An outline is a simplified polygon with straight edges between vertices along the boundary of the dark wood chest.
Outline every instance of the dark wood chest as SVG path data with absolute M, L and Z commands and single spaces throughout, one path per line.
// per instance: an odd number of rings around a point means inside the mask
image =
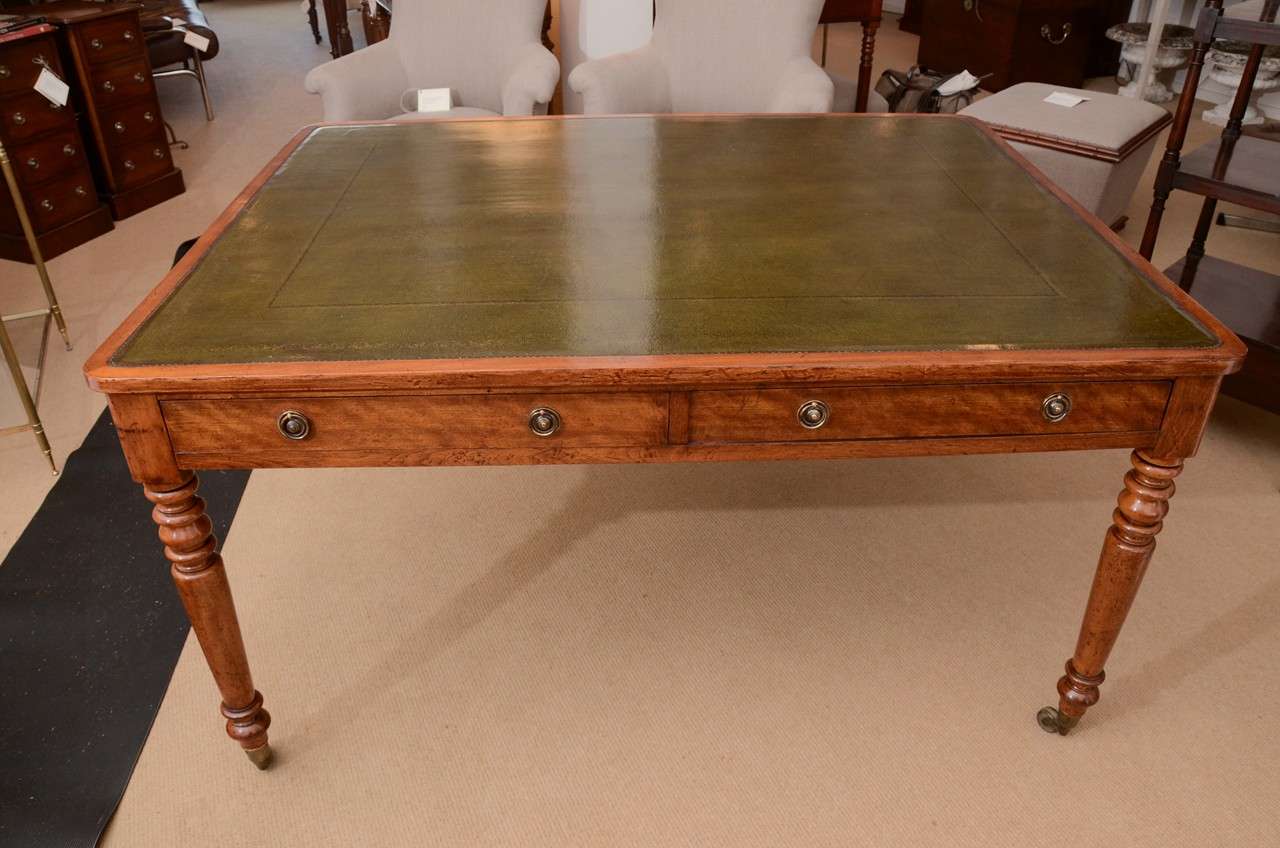
M 99 198 L 86 148 L 72 104 L 58 106 L 32 88 L 44 67 L 66 80 L 69 76 L 60 59 L 54 28 L 42 25 L 0 37 L 0 139 L 9 158 L 30 221 L 45 258 L 52 258 L 113 228 L 110 215 Z M 0 187 L 0 258 L 31 262 L 31 257 L 10 192 Z
M 1107 26 L 1126 19 L 1129 3 L 1112 0 L 923 0 L 919 62 L 945 72 L 966 69 L 979 76 L 991 74 L 982 87 L 995 91 L 1026 80 L 1078 88 L 1087 76 L 1110 74 L 1118 50 L 1103 37 Z

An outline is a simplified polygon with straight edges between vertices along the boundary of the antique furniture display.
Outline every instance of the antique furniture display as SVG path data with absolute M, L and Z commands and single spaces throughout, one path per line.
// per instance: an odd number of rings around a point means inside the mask
M 121 220 L 184 192 L 183 176 L 171 158 L 137 5 L 124 3 L 96 3 L 79 0 L 57 0 L 25 10 L 45 16 L 57 26 L 64 64 L 77 81 L 72 89 L 80 92 L 80 123 L 87 140 L 91 140 L 90 161 L 94 170 L 99 195 L 105 199 L 113 217 Z
M 1154 55 L 1155 71 L 1149 77 L 1149 82 L 1143 91 L 1146 55 L 1152 24 L 1139 22 L 1113 25 L 1106 30 L 1106 37 L 1122 45 L 1121 55 L 1129 70 L 1127 81 L 1119 90 L 1119 94 L 1156 103 L 1165 103 L 1175 98 L 1172 90 L 1155 76 L 1157 72 L 1175 70 L 1186 66 L 1190 59 L 1193 31 L 1189 27 L 1167 24 L 1163 26 L 1161 39 Z
M 184 76 L 195 80 L 200 90 L 207 120 L 212 121 L 214 116 L 203 63 L 214 58 L 219 52 L 218 34 L 213 30 L 199 5 L 193 0 L 142 0 L 141 24 L 145 34 L 147 51 L 154 78 L 163 78 Z M 208 46 L 199 50 L 185 40 L 188 31 L 208 40 Z
M 26 424 L 0 428 L 0 436 L 28 430 L 32 432 L 52 471 L 56 475 L 58 470 L 37 409 L 43 375 L 44 362 L 51 324 L 56 324 L 67 350 L 71 350 L 69 334 L 41 252 L 41 247 L 28 212 L 19 178 L 4 144 L 0 140 L 0 165 L 8 195 L 24 236 L 31 261 L 35 266 L 48 303 L 46 308 L 0 317 L 0 353 L 3 357 L 28 420 Z M 8 333 L 7 323 L 40 318 L 43 323 L 36 367 L 35 388 L 29 388 L 15 347 Z
M 1230 116 L 1230 108 L 1241 83 L 1252 45 L 1245 42 L 1220 40 L 1215 42 L 1208 54 L 1206 61 L 1209 66 L 1208 75 L 1212 81 L 1220 84 L 1225 93 L 1217 107 L 1203 111 L 1200 116 L 1201 120 L 1220 126 L 1225 126 Z M 1265 124 L 1265 118 L 1254 103 L 1267 93 L 1280 89 L 1280 46 L 1270 46 L 1265 49 L 1252 84 L 1252 96 L 1241 119 L 1242 125 L 1248 126 Z
M 312 69 L 305 79 L 306 90 L 322 96 L 326 121 L 426 117 L 404 110 L 403 97 L 407 89 L 452 88 L 456 108 L 429 116 L 528 115 L 547 109 L 560 78 L 559 62 L 541 42 L 547 0 L 423 0 L 401 6 L 388 39 Z
M 371 45 L 384 40 L 389 36 L 392 12 L 392 0 L 363 0 L 361 8 L 362 22 L 366 39 L 366 44 Z M 550 50 L 552 46 L 546 42 L 546 32 L 550 22 L 550 8 L 548 4 L 547 17 L 544 23 L 544 43 Z
M 1104 667 L 1144 572 L 1184 458 L 1195 454 L 1222 376 L 1238 367 L 1244 349 L 1239 340 L 977 121 L 958 116 L 695 116 L 685 115 L 392 122 L 307 129 L 277 156 L 85 366 L 90 385 L 106 393 L 133 474 L 150 500 L 175 581 L 219 689 L 228 732 L 259 766 L 267 762 L 269 717 L 251 676 L 227 578 L 197 487 L 197 470 L 214 468 L 686 462 L 1133 448 L 1132 466 L 1107 531 L 1078 643 L 1041 727 L 1065 734 L 1098 698 Z M 387 229 L 424 236 L 397 241 L 397 251 L 359 234 Z M 1046 575 L 1046 593 L 1062 576 Z
M 1087 75 L 1098 75 L 1109 64 L 1114 71 L 1111 53 L 1104 35 L 1107 26 L 1127 20 L 1128 2 L 1119 5 L 1108 0 L 930 0 L 922 17 L 919 63 L 945 72 L 967 69 L 978 76 L 990 74 L 983 87 L 995 92 L 1016 83 L 1030 81 L 1080 88 Z
M 75 116 L 75 91 L 67 105 L 59 105 L 33 89 L 37 78 L 45 67 L 76 88 L 75 72 L 63 67 L 53 26 L 43 24 L 0 35 L 0 142 L 8 151 L 26 203 L 25 209 L 18 210 L 9 191 L 0 192 L 0 258 L 24 262 L 37 262 L 24 232 L 23 217 L 28 219 L 44 259 L 52 258 L 113 228 L 110 212 L 98 197 L 84 139 Z
M 583 95 L 586 114 L 698 112 L 830 112 L 833 104 L 834 83 L 809 54 L 824 0 L 795 0 L 787 3 L 751 4 L 726 17 L 721 0 L 657 0 L 651 42 L 639 49 L 585 62 L 572 70 L 567 81 L 571 89 Z
M 335 59 L 353 52 L 354 48 L 350 30 L 349 12 L 361 10 L 360 0 L 322 0 L 327 34 L 329 40 L 331 56 Z M 321 42 L 316 16 L 316 0 L 309 0 L 308 17 L 317 44 Z
M 975 102 L 960 113 L 984 121 L 1088 210 L 1117 230 L 1126 223 L 1125 211 L 1155 148 L 1160 132 L 1172 122 L 1169 113 L 1159 106 L 1105 93 L 1023 82 Z M 1071 109 L 1044 101 L 1055 91 L 1085 98 Z
M 1141 246 L 1141 254 L 1149 259 L 1153 254 L 1168 196 L 1177 189 L 1205 197 L 1186 255 L 1166 273 L 1236 331 L 1250 347 L 1243 371 L 1224 382 L 1224 391 L 1274 412 L 1280 412 L 1280 276 L 1272 269 L 1255 269 L 1205 255 L 1206 243 L 1220 199 L 1271 214 L 1280 214 L 1280 141 L 1243 133 L 1242 124 L 1251 98 L 1253 82 L 1264 62 L 1268 47 L 1280 45 L 1280 23 L 1275 23 L 1280 0 L 1268 0 L 1261 9 L 1262 20 L 1239 19 L 1223 15 L 1222 0 L 1208 0 L 1197 22 L 1193 55 L 1155 183 L 1153 202 Z M 1183 156 L 1182 153 L 1206 56 L 1217 38 L 1252 44 L 1222 136 Z
M 852 111 L 867 112 L 873 66 L 876 33 L 882 20 L 882 0 L 826 0 L 819 21 L 823 28 L 821 64 L 826 67 L 828 27 L 832 23 L 859 22 L 862 27 L 862 34 L 856 92 Z

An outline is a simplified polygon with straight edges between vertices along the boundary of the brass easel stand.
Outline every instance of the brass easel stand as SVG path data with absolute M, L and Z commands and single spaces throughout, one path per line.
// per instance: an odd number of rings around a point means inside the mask
M 63 339 L 67 351 L 72 350 L 68 331 L 53 288 L 7 152 L 0 142 L 0 164 L 34 263 L 47 297 L 49 308 L 8 316 L 0 316 L 0 349 L 12 375 L 15 386 L 28 418 L 28 424 L 0 429 L 0 435 L 28 430 L 32 431 L 54 474 L 59 473 L 37 409 L 37 404 L 50 322 L 55 323 Z M 37 368 L 36 397 L 29 391 L 16 351 L 4 325 L 9 321 L 28 319 L 43 316 L 44 322 Z

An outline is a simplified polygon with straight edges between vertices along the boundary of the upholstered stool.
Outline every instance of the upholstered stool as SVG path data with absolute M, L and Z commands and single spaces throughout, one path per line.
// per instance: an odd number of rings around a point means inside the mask
M 1161 106 L 1115 95 L 1036 83 L 1021 83 L 971 104 L 959 113 L 986 122 L 1024 156 L 1088 210 L 1116 229 L 1124 225 L 1124 212 L 1155 147 L 1158 135 L 1171 121 L 1171 115 Z M 1045 102 L 1045 98 L 1056 91 L 1089 99 L 1070 108 Z

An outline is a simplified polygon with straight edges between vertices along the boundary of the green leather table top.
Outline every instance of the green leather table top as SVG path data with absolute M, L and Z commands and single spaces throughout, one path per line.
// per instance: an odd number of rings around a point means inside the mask
M 1215 346 L 1216 339 L 1157 290 L 1137 268 L 965 120 L 907 117 L 603 118 L 336 126 L 316 129 L 261 189 L 185 280 L 114 356 L 119 365 L 530 356 L 987 349 L 1171 348 Z

